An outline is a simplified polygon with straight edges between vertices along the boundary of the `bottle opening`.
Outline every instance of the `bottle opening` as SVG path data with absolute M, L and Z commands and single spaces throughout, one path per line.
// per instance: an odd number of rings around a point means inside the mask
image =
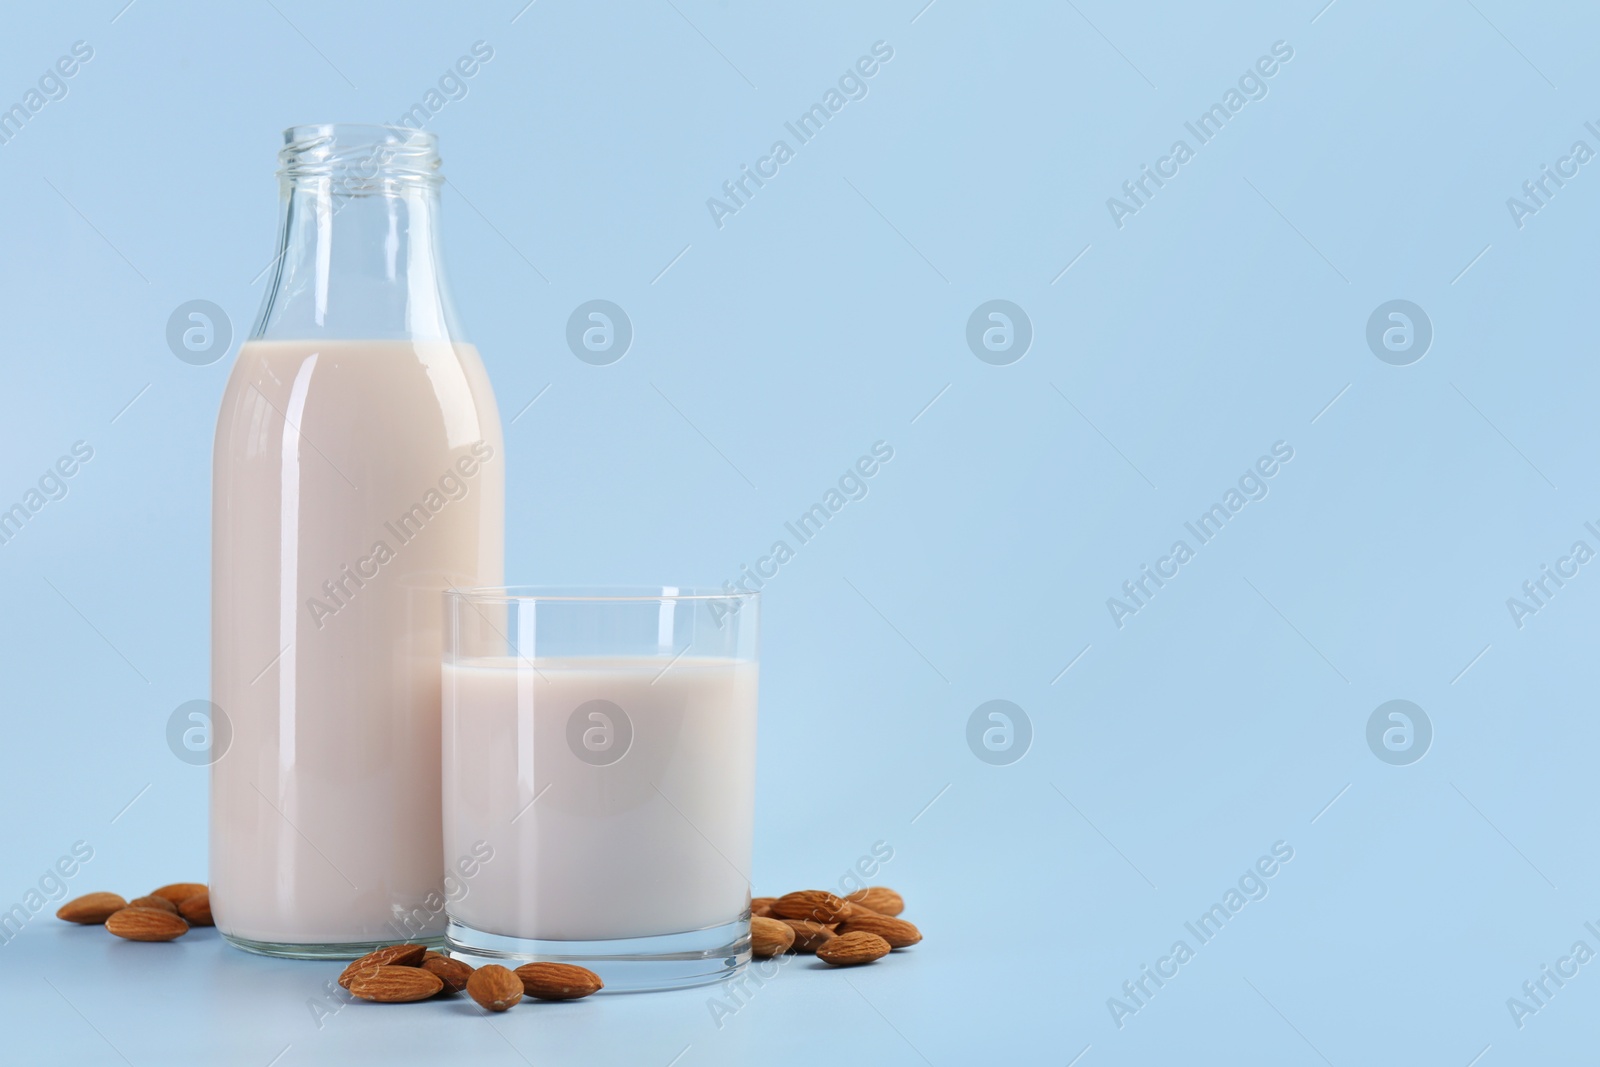
M 385 191 L 396 183 L 437 185 L 441 179 L 437 137 L 429 132 L 404 126 L 333 123 L 295 126 L 284 131 L 284 147 L 279 151 L 280 178 L 297 184 L 328 179 L 336 192 L 361 193 Z

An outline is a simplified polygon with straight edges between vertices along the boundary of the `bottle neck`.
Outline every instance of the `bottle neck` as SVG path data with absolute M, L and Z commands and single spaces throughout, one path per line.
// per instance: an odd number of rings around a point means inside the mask
M 466 340 L 455 316 L 443 270 L 440 238 L 438 157 L 432 136 L 403 128 L 322 126 L 290 129 L 282 153 L 279 238 L 262 307 L 251 336 L 259 340 L 351 339 L 440 341 Z

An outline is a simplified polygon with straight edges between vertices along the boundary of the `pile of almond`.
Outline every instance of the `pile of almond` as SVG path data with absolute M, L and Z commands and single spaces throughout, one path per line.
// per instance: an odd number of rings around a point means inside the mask
M 56 913 L 57 918 L 82 925 L 102 925 L 116 936 L 135 941 L 170 941 L 187 933 L 192 926 L 213 926 L 207 885 L 197 883 L 174 883 L 157 889 L 148 895 L 129 900 L 111 892 L 93 892 L 68 901 Z
M 598 975 L 579 966 L 555 963 L 529 963 L 512 970 L 494 963 L 475 969 L 461 960 L 446 957 L 419 944 L 401 944 L 378 949 L 348 964 L 337 983 L 356 997 L 379 1003 L 408 1003 L 465 990 L 481 1007 L 494 1012 L 505 1011 L 526 997 L 547 1000 L 573 1000 L 588 996 L 604 986 Z
M 901 894 L 884 887 L 869 887 L 842 898 L 824 890 L 804 890 L 777 897 L 754 898 L 751 903 L 752 955 L 761 960 L 787 952 L 813 954 L 824 962 L 838 967 L 872 963 L 893 951 L 917 944 L 922 938 L 917 926 L 897 917 L 905 910 Z

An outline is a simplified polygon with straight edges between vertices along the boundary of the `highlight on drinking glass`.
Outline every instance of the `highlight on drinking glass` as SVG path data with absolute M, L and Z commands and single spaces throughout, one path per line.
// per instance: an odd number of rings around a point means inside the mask
M 509 587 L 446 591 L 443 663 L 443 831 L 447 864 L 466 859 L 459 891 L 449 895 L 446 938 L 452 954 L 476 963 L 537 960 L 580 964 L 598 973 L 609 991 L 657 989 L 719 981 L 748 961 L 758 678 L 758 596 L 681 588 L 585 589 Z

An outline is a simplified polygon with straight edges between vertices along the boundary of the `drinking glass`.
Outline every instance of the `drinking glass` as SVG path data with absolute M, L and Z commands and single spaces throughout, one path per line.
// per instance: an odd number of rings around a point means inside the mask
M 474 963 L 542 960 L 580 964 L 598 973 L 609 990 L 656 989 L 718 981 L 748 961 L 758 676 L 758 596 L 685 588 L 587 589 L 510 587 L 451 590 L 445 593 L 442 786 L 448 947 Z

